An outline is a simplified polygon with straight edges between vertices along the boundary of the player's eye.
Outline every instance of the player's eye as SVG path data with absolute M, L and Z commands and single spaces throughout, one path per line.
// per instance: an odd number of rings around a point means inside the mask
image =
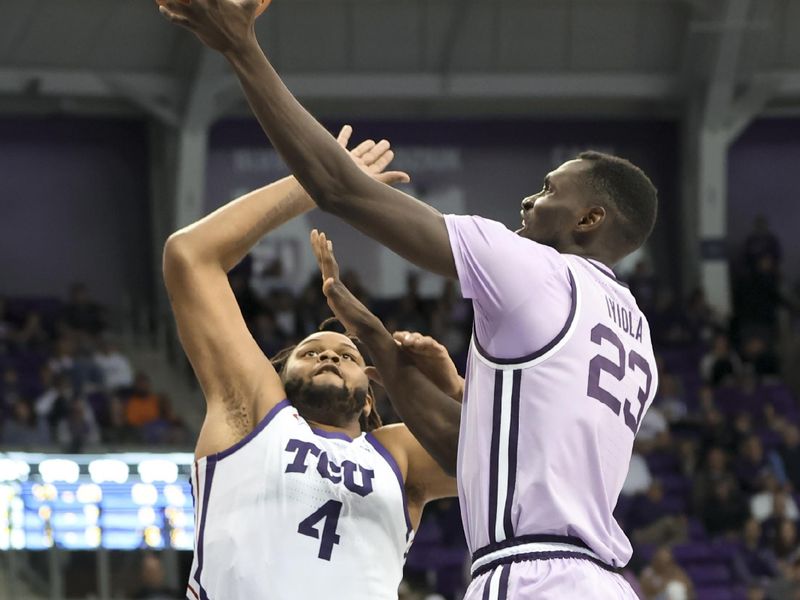
M 309 350 L 304 353 L 305 358 L 306 357 L 314 357 L 318 355 L 318 352 L 315 350 Z
M 344 358 L 351 361 L 355 361 L 355 357 L 352 354 L 348 353 L 344 353 L 342 354 L 343 358 Z

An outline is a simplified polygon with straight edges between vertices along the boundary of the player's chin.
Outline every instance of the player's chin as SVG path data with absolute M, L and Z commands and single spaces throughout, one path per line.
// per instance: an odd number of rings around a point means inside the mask
M 335 387 L 346 387 L 346 383 L 343 377 L 332 371 L 324 371 L 311 376 L 309 383 L 316 386 Z

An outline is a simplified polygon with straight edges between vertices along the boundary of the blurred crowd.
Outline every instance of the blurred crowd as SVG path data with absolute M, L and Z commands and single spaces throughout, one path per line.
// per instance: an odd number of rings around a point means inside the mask
M 188 445 L 191 437 L 181 418 L 173 411 L 168 396 L 154 392 L 147 374 L 134 371 L 130 361 L 108 337 L 106 311 L 90 297 L 86 285 L 76 284 L 69 290 L 67 299 L 0 299 L 0 446 L 17 449 L 55 448 L 69 452 L 79 452 L 100 444 Z

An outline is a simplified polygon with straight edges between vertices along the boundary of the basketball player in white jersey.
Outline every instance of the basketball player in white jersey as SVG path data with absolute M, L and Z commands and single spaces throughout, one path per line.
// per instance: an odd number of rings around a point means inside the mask
M 501 224 L 476 217 L 444 216 L 434 209 L 365 175 L 288 91 L 259 46 L 253 25 L 259 0 L 167 0 L 161 14 L 194 32 L 203 43 L 223 54 L 232 67 L 259 122 L 298 180 L 323 210 L 336 215 L 420 267 L 460 281 L 462 293 L 474 302 L 475 322 L 464 393 L 457 465 L 441 463 L 448 470 L 457 468 L 459 493 L 466 537 L 474 558 L 468 599 L 632 599 L 636 596 L 618 572 L 630 560 L 632 546 L 611 515 L 627 472 L 636 430 L 656 391 L 656 369 L 648 324 L 627 288 L 617 280 L 610 267 L 645 243 L 654 225 L 657 209 L 656 190 L 644 173 L 626 160 L 599 153 L 584 153 L 548 174 L 540 192 L 522 201 L 522 227 L 514 233 Z M 399 415 L 431 453 L 437 441 L 427 424 L 451 409 L 446 401 L 434 397 L 422 411 L 405 392 L 402 377 L 386 383 Z
M 313 333 L 280 358 L 280 373 L 265 357 L 247 330 L 226 274 L 263 235 L 315 205 L 291 177 L 240 198 L 170 237 L 164 250 L 164 276 L 183 345 L 204 392 L 208 409 L 197 444 L 192 482 L 196 517 L 195 553 L 186 595 L 192 600 L 309 600 L 320 598 L 347 600 L 396 600 L 405 556 L 426 501 L 456 494 L 455 480 L 446 475 L 403 425 L 381 426 L 374 408 L 363 357 L 351 338 L 335 332 Z M 407 364 L 403 375 L 422 393 L 442 394 L 419 368 L 458 392 L 457 375 L 441 345 L 438 355 L 417 356 Z M 391 151 L 368 142 L 353 150 L 352 158 L 371 176 L 389 182 L 406 179 L 405 173 L 381 173 L 392 158 Z M 450 425 L 437 421 L 438 434 L 448 448 L 456 448 L 460 405 L 451 398 Z M 345 145 L 351 129 L 343 129 L 341 140 Z

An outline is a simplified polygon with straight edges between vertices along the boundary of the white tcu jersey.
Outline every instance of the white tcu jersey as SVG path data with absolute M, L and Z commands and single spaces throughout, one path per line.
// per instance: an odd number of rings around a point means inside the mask
M 406 552 L 412 536 L 402 476 L 394 459 L 372 434 L 364 434 L 352 441 L 345 435 L 314 430 L 285 399 L 267 414 L 251 434 L 230 449 L 196 461 L 192 478 L 196 524 L 195 553 L 186 595 L 190 600 L 314 600 L 319 598 L 349 600 L 396 600 Z

